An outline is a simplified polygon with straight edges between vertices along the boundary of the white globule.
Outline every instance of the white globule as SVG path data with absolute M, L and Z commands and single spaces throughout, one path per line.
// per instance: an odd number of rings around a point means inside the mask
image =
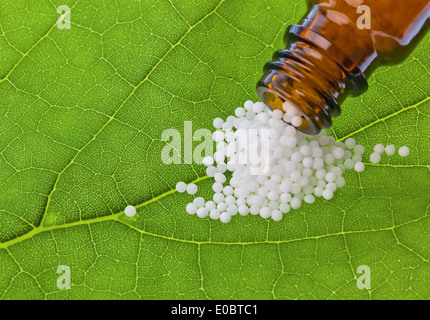
M 214 192 L 212 200 L 205 202 L 204 198 L 198 197 L 191 203 L 187 205 L 187 212 L 204 218 L 208 216 L 212 219 L 227 223 L 235 216 L 258 215 L 262 218 L 280 222 L 284 215 L 305 205 L 311 205 L 316 202 L 316 198 L 332 199 L 336 190 L 345 186 L 345 180 L 342 176 L 345 171 L 353 169 L 361 173 L 365 167 L 361 159 L 365 149 L 362 145 L 357 145 L 353 138 L 349 138 L 344 142 L 337 142 L 324 131 L 315 136 L 308 136 L 296 130 L 293 126 L 300 127 L 305 119 L 298 115 L 297 110 L 286 102 L 283 106 L 284 113 L 280 110 L 271 111 L 261 102 L 246 101 L 244 106 L 236 109 L 233 116 L 229 116 L 226 120 L 217 117 L 213 122 L 216 134 L 211 135 L 216 144 L 216 149 L 213 157 L 205 157 L 203 163 L 206 167 L 206 174 L 214 180 L 212 188 Z M 197 193 L 197 186 L 190 184 L 186 189 L 189 194 Z M 184 185 L 178 183 L 177 189 L 180 193 L 185 191 Z M 391 153 L 390 148 L 385 148 L 386 153 Z
M 375 154 L 376 153 L 382 154 L 384 152 L 385 148 L 383 144 L 376 144 L 374 147 Z
M 364 171 L 365 167 L 364 163 L 362 162 L 356 162 L 354 167 L 355 171 L 360 172 Z
M 128 205 L 125 209 L 124 211 L 125 215 L 129 217 L 133 217 L 136 213 L 136 208 L 134 206 L 130 205 Z
M 351 138 L 347 138 L 349 139 L 346 139 L 345 144 L 348 149 L 353 149 L 355 147 L 356 143 L 355 139 Z
M 176 191 L 180 193 L 182 193 L 186 191 L 187 187 L 186 183 L 181 181 L 182 182 L 178 182 L 176 185 Z
M 186 209 L 187 213 L 191 214 L 195 214 L 197 211 L 197 207 L 195 203 L 188 203 L 186 207 Z
M 405 157 L 409 155 L 410 153 L 410 151 L 408 147 L 404 146 L 399 148 L 398 152 L 400 156 Z
M 387 145 L 385 148 L 385 153 L 390 156 L 394 155 L 396 150 L 394 145 Z
M 188 185 L 186 189 L 187 193 L 191 195 L 195 195 L 193 194 L 197 193 L 197 191 L 198 189 L 196 184 L 195 184 L 192 183 Z
M 381 154 L 379 152 L 375 152 L 370 155 L 370 161 L 374 164 L 376 164 L 380 162 L 381 158 Z

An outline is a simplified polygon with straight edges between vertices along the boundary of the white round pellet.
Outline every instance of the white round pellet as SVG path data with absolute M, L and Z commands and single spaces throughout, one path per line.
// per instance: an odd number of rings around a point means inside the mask
M 214 177 L 215 173 L 217 172 L 217 168 L 213 166 L 210 166 L 206 168 L 206 174 L 210 177 Z
M 335 158 L 333 154 L 329 153 L 325 155 L 324 160 L 327 165 L 330 165 L 334 163 L 335 162 Z
M 278 210 L 273 210 L 271 214 L 271 216 L 274 221 L 278 221 L 282 220 L 283 216 L 283 214 Z
M 337 187 L 335 183 L 331 182 L 329 182 L 328 184 L 327 182 L 326 189 L 329 189 L 333 191 L 333 192 L 336 191 Z
M 286 138 L 284 142 L 285 146 L 286 146 L 290 148 L 294 148 L 297 144 L 297 138 L 294 136 L 290 136 Z
M 335 167 L 330 171 L 332 172 L 337 176 L 341 176 L 343 173 L 342 169 L 339 167 Z
M 182 193 L 186 191 L 187 190 L 187 186 L 186 183 L 181 181 L 182 182 L 178 182 L 176 185 L 176 191 Z
M 324 153 L 323 149 L 322 149 L 318 147 L 313 147 L 312 150 L 312 156 L 315 158 L 322 158 L 324 154 Z M 315 140 L 314 142 L 316 142 Z
M 297 197 L 293 197 L 290 202 L 290 205 L 292 209 L 299 209 L 301 205 L 301 199 Z
M 203 197 L 197 197 L 195 198 L 194 198 L 193 202 L 197 207 L 198 208 L 203 207 L 205 205 L 205 201 Z
M 195 214 L 196 213 L 198 208 L 197 207 L 195 204 L 196 203 L 188 203 L 186 207 L 186 209 L 187 213 L 191 214 Z
M 213 132 L 212 136 L 212 140 L 214 140 L 214 141 L 219 143 L 223 142 L 224 138 L 224 133 L 221 131 L 219 130 L 217 130 Z
M 385 148 L 385 153 L 390 156 L 394 155 L 396 150 L 395 146 L 391 144 L 392 145 L 387 145 Z
M 286 112 L 290 109 L 294 109 L 294 108 L 291 104 L 290 102 L 286 101 L 283 104 L 282 109 Z
M 370 155 L 370 161 L 374 164 L 376 164 L 380 162 L 381 158 L 381 154 L 377 152 L 375 152 Z
M 231 219 L 231 216 L 226 212 L 222 212 L 224 213 L 221 213 L 220 217 L 220 221 L 224 223 L 229 223 Z
M 360 172 L 364 171 L 365 167 L 364 163 L 362 162 L 358 162 L 354 165 L 354 169 L 356 172 Z
M 304 167 L 307 168 L 308 168 L 312 167 L 313 161 L 311 157 L 305 157 L 302 162 Z
M 382 154 L 384 152 L 385 148 L 383 144 L 376 144 L 374 147 L 374 151 L 377 153 Z
M 327 174 L 326 170 L 322 168 L 323 169 L 318 169 L 315 174 L 316 178 L 320 180 L 325 179 L 326 174 Z
M 338 188 L 342 188 L 345 184 L 346 183 L 344 178 L 342 177 L 337 177 L 335 181 L 335 183 Z
M 255 113 L 259 113 L 263 111 L 266 107 L 264 103 L 260 102 L 255 102 L 252 108 L 252 109 Z
M 332 172 L 328 172 L 325 176 L 325 180 L 328 182 L 334 182 L 336 178 L 336 174 Z
M 291 201 L 292 197 L 290 193 L 282 193 L 280 197 L 280 201 L 283 203 L 287 203 Z
M 354 153 L 359 155 L 363 154 L 365 150 L 364 146 L 360 145 L 356 145 L 354 148 Z
M 251 110 L 253 108 L 254 102 L 250 100 L 247 100 L 244 104 L 245 111 L 246 110 Z
M 201 217 L 199 218 L 203 218 L 207 217 L 209 212 L 207 208 L 203 207 L 199 208 L 198 208 L 197 212 L 197 216 Z
M 303 177 L 307 177 L 310 178 L 313 174 L 314 170 L 313 172 L 313 169 L 309 168 L 304 168 L 306 169 L 303 169 L 302 173 Z
M 301 116 L 294 116 L 291 120 L 291 124 L 295 127 L 299 127 L 301 126 L 303 121 Z
M 229 195 L 227 196 L 226 196 L 224 201 L 227 205 L 231 205 L 235 203 L 236 200 L 234 196 L 230 195 Z
M 218 204 L 224 201 L 225 197 L 222 193 L 215 193 L 213 196 L 213 201 Z
M 284 111 L 285 111 L 288 118 L 292 119 L 293 117 L 298 115 L 298 112 L 296 108 L 290 104 L 290 105 L 283 106 Z
M 321 136 L 319 139 L 319 141 L 320 145 L 325 146 L 329 143 L 329 137 L 327 136 Z
M 324 180 L 318 180 L 318 181 L 317 185 L 322 188 L 325 188 L 327 184 L 328 183 Z
M 324 190 L 323 187 L 319 186 L 315 187 L 315 188 L 313 192 L 316 197 L 321 197 L 322 195 Z
M 279 205 L 279 209 L 283 214 L 284 212 L 284 214 L 289 212 L 291 208 L 289 204 L 287 203 L 282 203 Z
M 219 193 L 223 191 L 223 187 L 222 183 L 218 182 L 214 182 L 216 183 L 213 183 L 212 188 L 215 193 Z
M 205 208 L 209 210 L 210 211 L 216 208 L 216 206 L 215 202 L 210 200 L 211 201 L 207 201 L 205 204 Z
M 245 205 L 246 201 L 246 199 L 244 198 L 237 198 L 236 201 L 236 205 L 238 206 Z
M 332 199 L 334 194 L 333 195 L 333 191 L 330 189 L 326 189 L 322 192 L 322 196 L 325 200 L 329 200 Z
M 299 171 L 295 170 L 296 171 L 291 172 L 290 177 L 291 181 L 296 182 L 300 181 L 301 177 L 301 173 Z
M 236 108 L 234 114 L 235 112 L 236 117 L 241 118 L 239 117 L 244 117 L 246 113 L 246 110 L 242 107 L 238 107 L 240 108 Z
M 307 195 L 304 197 L 304 201 L 309 204 L 311 204 L 315 202 L 315 197 L 312 195 Z
M 251 205 L 251 208 L 250 206 L 249 210 L 252 215 L 256 215 L 259 214 L 260 208 L 260 206 L 256 205 Z
M 223 119 L 219 118 L 215 118 L 213 121 L 213 127 L 217 128 L 218 129 L 222 128 L 223 123 L 224 123 Z
M 277 200 L 278 198 L 278 193 L 275 191 L 273 190 L 269 192 L 268 195 L 268 199 L 271 200 Z
M 311 147 L 307 144 L 303 145 L 299 148 L 300 152 L 304 157 L 305 155 L 305 157 L 310 155 L 312 151 Z
M 228 213 L 232 216 L 236 215 L 238 211 L 238 207 L 234 204 L 229 204 L 231 205 L 228 205 L 227 209 L 227 213 Z
M 303 187 L 307 186 L 309 183 L 309 178 L 305 176 L 303 176 L 298 183 L 299 183 L 300 186 Z
M 223 183 L 227 180 L 226 179 L 225 175 L 219 172 L 217 172 L 214 176 L 215 181 L 218 182 Z
M 225 186 L 223 189 L 223 191 L 224 195 L 228 196 L 232 195 L 234 191 L 232 187 L 230 186 Z
M 265 219 L 266 219 L 270 218 L 271 214 L 271 209 L 268 207 L 262 207 L 260 210 L 260 216 Z
M 229 122 L 227 121 L 222 124 L 222 128 L 225 132 L 226 131 L 230 129 L 232 129 L 232 122 Z
M 321 169 L 324 167 L 324 160 L 320 158 L 315 158 L 312 163 L 312 167 L 316 170 Z
M 188 194 L 193 195 L 197 192 L 198 188 L 196 184 L 190 184 L 188 185 L 186 190 Z
M 342 160 L 351 159 L 352 157 L 352 152 L 349 150 L 345 150 L 345 154 Z
M 216 220 L 220 218 L 220 211 L 217 209 L 212 209 L 209 214 L 210 218 Z
M 344 161 L 344 166 L 348 169 L 353 169 L 355 164 L 355 163 L 352 159 L 348 159 Z
M 330 145 L 334 145 L 336 143 L 336 139 L 334 137 L 330 136 L 328 136 L 328 144 Z
M 405 157 L 409 155 L 410 153 L 410 151 L 408 147 L 404 146 L 399 148 L 398 152 L 400 156 Z
M 265 124 L 269 121 L 270 117 L 270 115 L 266 113 L 259 113 L 257 116 L 258 121 L 259 121 L 263 124 Z
M 362 160 L 362 155 L 358 154 L 355 154 L 352 158 L 352 160 L 355 162 L 353 163 L 361 162 Z
M 240 205 L 238 209 L 239 214 L 243 216 L 244 216 L 248 215 L 249 211 L 249 207 L 245 205 Z
M 131 217 L 135 216 L 136 212 L 136 208 L 134 206 L 130 205 L 128 205 L 124 210 L 124 212 L 126 216 Z
M 276 109 L 274 110 L 273 110 L 271 114 L 272 118 L 276 119 L 280 119 L 278 120 L 282 119 L 283 113 L 281 110 Z
M 225 211 L 227 208 L 227 204 L 226 206 L 225 202 L 221 202 L 217 204 L 217 209 L 221 212 Z
M 346 138 L 345 144 L 348 149 L 353 149 L 355 147 L 356 143 L 355 139 L 353 138 L 348 138 L 347 140 Z
M 257 194 L 262 197 L 266 197 L 268 194 L 269 190 L 268 190 L 264 187 L 262 187 L 258 189 Z
M 292 171 L 296 170 L 297 163 L 294 161 L 287 161 L 284 166 L 285 171 L 290 172 L 294 172 Z
M 227 171 L 227 166 L 226 164 L 221 162 L 222 163 L 218 163 L 216 168 L 218 172 L 223 173 L 225 173 L 226 169 Z
M 343 158 L 345 154 L 345 150 L 339 147 L 336 147 L 333 152 L 333 154 L 336 160 L 337 159 L 341 159 Z
M 313 185 L 310 182 L 310 184 L 304 187 L 303 188 L 303 193 L 306 195 L 312 194 L 314 189 Z

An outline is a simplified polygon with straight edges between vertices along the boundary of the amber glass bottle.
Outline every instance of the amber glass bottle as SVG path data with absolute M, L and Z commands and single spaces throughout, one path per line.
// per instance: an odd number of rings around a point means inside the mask
M 291 26 L 286 34 L 286 39 L 289 43 L 289 48 L 276 52 L 273 62 L 266 63 L 265 74 L 257 84 L 257 91 L 263 102 L 272 109 L 284 110 L 283 105 L 293 106 L 302 118 L 302 125 L 298 126 L 298 130 L 310 134 L 318 134 L 321 129 L 331 127 L 332 117 L 340 114 L 339 104 L 348 93 L 360 94 L 367 89 L 366 75 L 382 62 L 406 57 L 416 39 L 426 32 L 430 10 L 430 0 L 308 0 L 309 12 L 300 25 Z

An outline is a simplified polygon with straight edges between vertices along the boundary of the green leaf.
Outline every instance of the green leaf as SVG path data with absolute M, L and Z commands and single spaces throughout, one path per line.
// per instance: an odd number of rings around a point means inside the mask
M 430 37 L 426 36 L 407 59 L 399 65 L 380 67 L 369 79 L 369 91 L 359 97 L 348 98 L 330 133 L 340 140 L 352 136 L 367 148 L 365 160 L 376 143 L 408 145 L 412 154 L 406 158 L 384 156 L 378 165 L 367 164 L 364 173 L 347 172 L 347 185 L 330 201 L 321 200 L 289 213 L 281 222 L 265 221 L 257 217 L 237 217 L 227 224 L 187 215 L 184 205 L 193 198 L 173 191 L 177 181 L 197 181 L 200 196 L 211 197 L 211 179 L 206 178 L 203 165 L 164 165 L 159 156 L 165 143 L 159 138 L 165 129 L 173 128 L 183 132 L 184 121 L 193 121 L 193 129 L 210 128 L 213 118 L 228 116 L 247 99 L 257 100 L 255 84 L 274 51 L 283 48 L 282 38 L 287 26 L 298 22 L 307 10 L 304 0 L 238 1 L 87 1 L 33 1 L 13 0 L 0 3 L 0 299 L 85 299 L 89 298 L 124 299 L 343 299 L 430 298 L 430 160 L 430 56 Z M 357 267 L 367 264 L 371 271 L 371 289 L 359 290 L 356 285 Z M 58 290 L 57 267 L 65 264 L 71 268 L 71 290 Z M 66 4 L 71 8 L 71 29 L 58 29 L 56 7 Z M 125 218 L 123 210 L 129 203 L 139 209 L 135 218 Z

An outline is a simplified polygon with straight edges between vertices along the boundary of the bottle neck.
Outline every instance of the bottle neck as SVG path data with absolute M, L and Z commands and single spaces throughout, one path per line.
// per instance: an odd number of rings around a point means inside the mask
M 292 26 L 289 31 L 291 41 L 288 49 L 278 51 L 273 58 L 277 61 L 268 62 L 265 67 L 265 74 L 257 84 L 257 91 L 262 101 L 272 109 L 279 109 L 284 112 L 283 107 L 285 102 L 293 106 L 302 118 L 302 125 L 296 129 L 308 134 L 318 134 L 321 129 L 331 127 L 332 122 L 331 118 L 340 115 L 339 101 L 343 98 L 347 86 L 355 95 L 367 90 L 367 81 L 362 73 L 355 64 L 328 41 L 309 29 L 302 26 Z

